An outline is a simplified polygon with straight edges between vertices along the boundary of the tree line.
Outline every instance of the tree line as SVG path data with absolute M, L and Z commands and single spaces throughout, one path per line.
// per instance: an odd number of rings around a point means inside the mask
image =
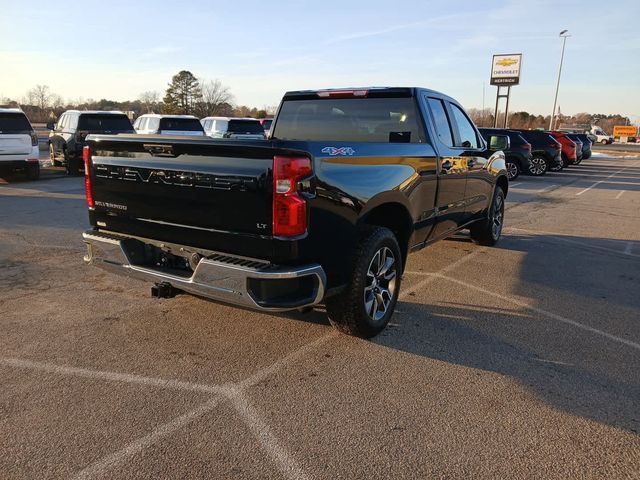
M 618 114 L 592 114 L 583 112 L 573 115 L 557 115 L 555 122 L 556 128 L 575 126 L 582 126 L 597 125 L 611 135 L 614 125 L 626 125 L 631 123 L 628 117 Z M 545 116 L 532 114 L 524 111 L 509 113 L 507 124 L 509 128 L 520 129 L 549 129 L 550 115 Z M 493 127 L 495 118 L 493 109 L 483 109 L 469 108 L 467 112 L 476 125 L 480 127 Z M 504 123 L 504 112 L 499 112 L 497 125 L 501 128 Z
M 65 100 L 46 85 L 37 85 L 29 90 L 21 99 L 15 99 L 0 97 L 0 106 L 21 108 L 33 123 L 44 123 L 56 119 L 66 110 L 72 109 L 83 110 L 119 110 L 133 113 L 134 117 L 148 113 L 191 114 L 201 118 L 208 116 L 230 116 L 264 118 L 275 113 L 276 106 L 251 107 L 235 104 L 230 88 L 217 79 L 210 80 L 197 78 L 191 72 L 184 70 L 174 75 L 168 85 L 163 98 L 158 91 L 148 91 L 141 93 L 136 100 L 117 101 L 105 99 L 100 100 L 79 98 Z

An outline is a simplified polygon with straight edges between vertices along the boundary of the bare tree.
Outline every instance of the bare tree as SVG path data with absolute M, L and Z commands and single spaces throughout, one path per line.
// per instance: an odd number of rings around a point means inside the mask
M 196 114 L 201 117 L 220 115 L 228 111 L 228 105 L 232 103 L 233 97 L 229 88 L 216 78 L 215 80 L 204 80 L 200 82 L 201 93 L 201 97 L 196 109 Z
M 59 95 L 55 94 L 52 94 L 50 98 L 50 104 L 51 108 L 55 109 L 59 109 L 65 106 L 63 98 Z
M 27 99 L 29 104 L 39 107 L 41 110 L 45 110 L 49 105 L 50 100 L 52 95 L 48 86 L 46 85 L 37 85 L 33 88 L 27 92 Z
M 154 109 L 158 105 L 160 97 L 159 93 L 156 91 L 146 91 L 139 95 L 139 99 L 142 104 L 147 111 L 147 113 L 153 113 Z
M 263 110 L 265 110 L 267 114 L 267 116 L 274 116 L 277 110 L 278 106 L 279 105 L 264 105 L 263 108 Z

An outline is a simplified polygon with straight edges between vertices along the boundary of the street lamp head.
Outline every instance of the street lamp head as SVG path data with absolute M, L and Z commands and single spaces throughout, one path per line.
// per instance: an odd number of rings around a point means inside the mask
M 564 29 L 566 30 L 564 30 L 559 33 L 559 37 L 560 35 L 561 37 L 566 35 L 568 32 L 568 30 Z

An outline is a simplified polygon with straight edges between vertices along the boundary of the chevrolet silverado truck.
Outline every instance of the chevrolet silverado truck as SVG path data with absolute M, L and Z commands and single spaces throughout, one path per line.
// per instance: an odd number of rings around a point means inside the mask
M 286 93 L 278 109 L 269 139 L 250 141 L 146 135 L 89 135 L 84 153 L 86 194 L 91 228 L 82 235 L 87 246 L 86 263 L 151 282 L 156 296 L 171 296 L 173 291 L 182 291 L 239 306 L 268 311 L 304 310 L 323 302 L 331 324 L 345 333 L 370 338 L 385 328 L 394 311 L 408 254 L 463 229 L 469 229 L 471 238 L 481 245 L 494 245 L 501 235 L 508 184 L 503 149 L 508 147 L 508 137 L 490 136 L 490 148 L 457 101 L 436 91 L 419 88 L 364 88 L 343 90 L 298 91 Z

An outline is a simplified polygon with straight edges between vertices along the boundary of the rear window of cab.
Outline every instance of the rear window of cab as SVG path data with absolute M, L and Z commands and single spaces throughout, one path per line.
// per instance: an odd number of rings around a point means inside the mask
M 202 125 L 198 119 L 182 118 L 161 118 L 160 123 L 159 131 L 197 131 L 202 132 L 204 131 Z
M 419 143 L 424 142 L 414 98 L 345 98 L 339 99 L 331 98 L 329 99 L 312 99 L 288 100 L 283 103 L 274 126 L 273 138 L 284 140 L 332 141 L 372 142 L 385 143 Z
M 78 120 L 77 130 L 83 130 L 99 132 L 133 132 L 133 128 L 129 118 L 125 115 L 103 114 L 81 114 Z
M 0 112 L 0 134 L 21 133 L 29 133 L 33 130 L 31 124 L 23 112 Z

